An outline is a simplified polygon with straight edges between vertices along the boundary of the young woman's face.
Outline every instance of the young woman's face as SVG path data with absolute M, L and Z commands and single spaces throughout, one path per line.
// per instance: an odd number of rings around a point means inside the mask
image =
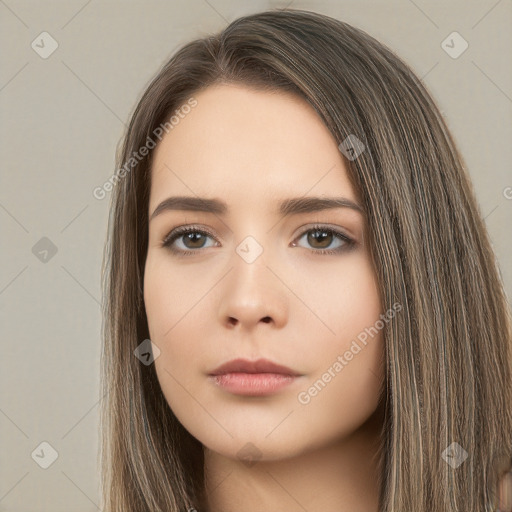
M 149 241 L 144 280 L 144 297 L 151 340 L 161 350 L 154 363 L 161 388 L 176 417 L 192 435 L 212 451 L 234 458 L 270 460 L 294 456 L 316 448 L 325 447 L 351 434 L 375 412 L 384 377 L 381 308 L 376 279 L 364 238 L 364 216 L 352 207 L 297 210 L 289 199 L 331 198 L 358 202 L 337 143 L 314 110 L 302 99 L 283 93 L 258 92 L 239 85 L 215 85 L 194 96 L 198 103 L 168 132 L 154 151 L 149 208 Z M 211 377 L 218 367 L 237 358 L 252 361 L 264 359 L 290 369 L 271 372 L 269 367 L 233 368 L 221 377 Z M 193 207 L 199 197 L 221 203 L 213 213 Z M 190 197 L 189 208 L 174 202 L 174 208 L 156 208 L 171 197 Z M 193 226 L 193 233 L 182 233 L 162 244 L 169 234 L 182 226 Z

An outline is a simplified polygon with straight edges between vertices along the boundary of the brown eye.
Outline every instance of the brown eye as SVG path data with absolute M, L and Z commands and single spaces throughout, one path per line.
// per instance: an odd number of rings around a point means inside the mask
M 192 233 L 187 233 L 181 236 L 185 246 L 188 248 L 200 248 L 204 246 L 205 240 L 205 235 L 201 233 L 197 232 L 190 232 Z
M 162 246 L 167 248 L 176 255 L 192 255 L 200 252 L 199 250 L 209 247 L 214 246 L 217 242 L 214 236 L 209 232 L 194 226 L 186 226 L 175 229 L 167 235 L 162 244 Z M 318 254 L 337 254 L 349 250 L 355 246 L 356 242 L 346 235 L 330 227 L 329 226 L 315 226 L 302 233 L 298 240 L 306 237 L 308 245 L 312 248 L 312 252 Z M 216 241 L 209 246 L 205 245 L 209 237 Z M 334 242 L 337 242 L 337 246 L 331 247 Z M 298 246 L 295 242 L 292 246 Z
M 307 242 L 309 246 L 316 250 L 312 252 L 319 254 L 335 254 L 353 248 L 356 242 L 346 235 L 332 228 L 325 226 L 314 226 L 303 233 L 299 238 L 299 240 L 306 236 Z M 331 245 L 336 241 L 338 241 L 338 245 L 333 248 Z M 331 247 L 330 250 L 326 248 Z
M 207 238 L 213 238 L 213 236 L 208 232 L 193 226 L 185 226 L 187 227 L 178 228 L 167 235 L 162 244 L 163 247 L 167 247 L 171 251 L 180 255 L 187 255 L 195 253 L 197 249 L 202 249 L 206 247 L 205 245 Z M 182 247 L 175 247 L 176 242 L 181 242 Z
M 331 244 L 334 237 L 332 231 L 322 230 L 313 230 L 308 232 L 307 237 L 307 241 L 314 247 L 323 249 L 327 247 Z M 319 246 L 315 244 L 320 244 Z

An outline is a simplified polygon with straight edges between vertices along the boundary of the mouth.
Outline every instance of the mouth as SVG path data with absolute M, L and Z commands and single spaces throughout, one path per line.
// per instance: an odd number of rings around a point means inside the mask
M 208 377 L 214 384 L 231 393 L 240 395 L 253 396 L 263 396 L 275 393 L 291 384 L 302 375 L 289 368 L 265 359 L 260 359 L 255 361 L 251 361 L 242 359 L 235 359 L 220 366 L 211 372 Z

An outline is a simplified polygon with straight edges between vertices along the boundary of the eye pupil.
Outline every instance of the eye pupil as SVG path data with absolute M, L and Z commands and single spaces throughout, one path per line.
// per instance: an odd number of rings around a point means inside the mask
M 319 241 L 324 244 L 320 246 L 322 247 L 322 248 L 327 246 L 328 247 L 332 241 L 332 233 L 328 231 L 324 230 L 317 229 L 312 231 L 308 235 L 308 243 L 312 242 L 310 241 L 317 242 Z M 327 243 L 325 243 L 325 240 L 327 240 Z
M 196 242 L 200 241 L 201 237 L 205 238 L 204 237 L 201 233 L 197 232 L 193 232 L 185 234 L 185 240 L 187 240 L 188 241 L 184 244 L 188 247 L 191 248 L 201 248 L 204 244 L 204 240 L 202 240 L 202 244 L 196 245 L 195 246 Z M 192 245 L 192 246 L 187 245 L 191 241 Z

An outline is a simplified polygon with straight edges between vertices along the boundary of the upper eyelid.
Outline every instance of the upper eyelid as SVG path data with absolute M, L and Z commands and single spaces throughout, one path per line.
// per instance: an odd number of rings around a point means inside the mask
M 187 231 L 191 231 L 204 233 L 213 238 L 217 240 L 217 237 L 209 230 L 200 226 L 192 225 L 182 225 L 174 228 L 165 235 L 163 239 L 163 243 L 169 240 L 173 237 L 177 237 L 181 236 L 187 233 Z

